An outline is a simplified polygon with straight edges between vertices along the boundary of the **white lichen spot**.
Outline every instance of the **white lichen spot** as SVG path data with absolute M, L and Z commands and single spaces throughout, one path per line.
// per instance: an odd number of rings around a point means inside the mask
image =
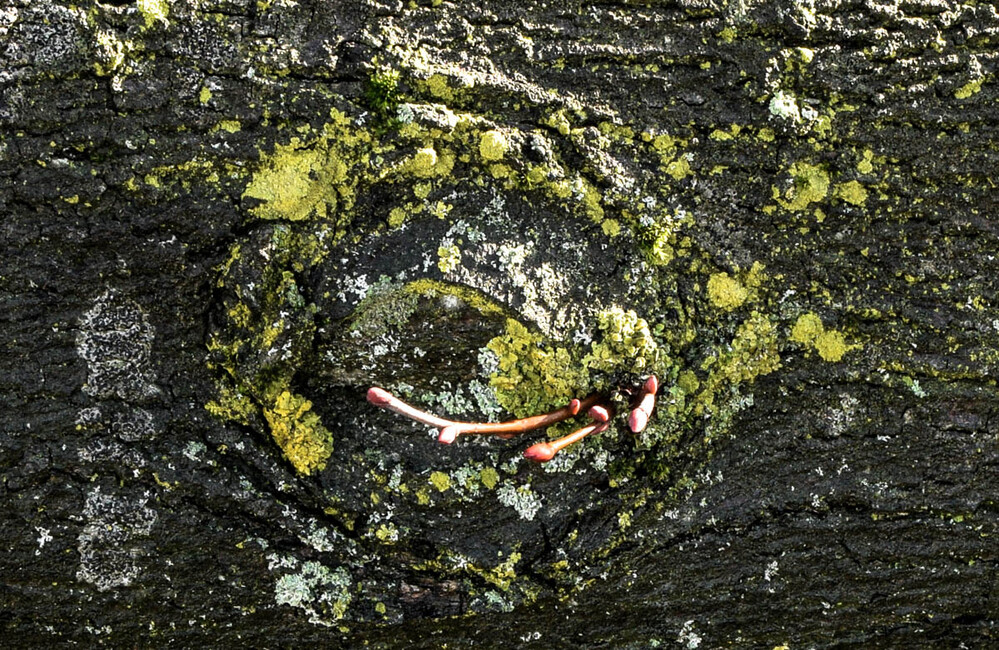
M 188 441 L 182 453 L 187 459 L 197 462 L 203 462 L 201 455 L 207 451 L 206 445 L 199 441 Z
M 790 94 L 778 89 L 773 95 L 769 103 L 769 111 L 774 117 L 797 124 L 801 122 L 802 118 L 801 112 L 796 98 Z
M 831 408 L 826 411 L 826 420 L 828 424 L 828 430 L 831 435 L 838 437 L 848 429 L 856 419 L 857 412 L 860 406 L 860 401 L 855 397 L 846 393 L 839 394 L 840 400 L 839 408 Z
M 39 546 L 39 549 L 35 551 L 35 555 L 40 555 L 42 547 L 44 549 L 45 544 L 53 540 L 50 530 L 39 526 L 34 527 L 39 534 L 37 541 Z
M 109 290 L 94 301 L 93 307 L 81 317 L 77 345 L 78 354 L 86 361 L 88 368 L 88 378 L 83 390 L 88 394 L 100 399 L 117 397 L 126 400 L 140 400 L 157 394 L 158 390 L 153 384 L 154 374 L 149 360 L 155 331 L 148 321 L 147 315 L 136 302 L 119 296 L 116 292 Z
M 88 494 L 83 511 L 87 521 L 78 537 L 78 549 L 81 563 L 77 575 L 78 579 L 95 585 L 100 592 L 129 585 L 139 576 L 139 568 L 136 561 L 143 554 L 140 538 L 148 536 L 157 518 L 155 511 L 146 506 L 146 499 L 136 499 L 104 495 L 99 486 Z
M 502 410 L 500 406 L 494 390 L 491 385 L 473 379 L 468 386 L 470 392 L 475 402 L 478 411 L 484 415 L 486 419 L 491 421 L 496 419 Z
M 677 637 L 677 641 L 685 646 L 689 650 L 695 650 L 702 644 L 702 639 L 696 632 L 693 625 L 695 621 L 691 620 L 687 620 L 683 625 Z

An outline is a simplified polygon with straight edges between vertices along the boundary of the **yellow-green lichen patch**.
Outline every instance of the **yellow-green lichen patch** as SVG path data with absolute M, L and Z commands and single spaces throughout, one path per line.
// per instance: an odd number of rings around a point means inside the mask
M 739 272 L 733 275 L 726 272 L 720 272 L 714 273 L 709 277 L 706 288 L 709 301 L 714 307 L 725 312 L 733 311 L 747 303 L 756 300 L 760 288 L 766 277 L 764 271 L 764 265 L 756 260 L 748 271 Z
M 434 297 L 439 295 L 446 296 L 452 296 L 459 299 L 469 306 L 485 316 L 495 316 L 508 314 L 508 310 L 498 303 L 485 295 L 467 286 L 453 284 L 427 279 L 421 279 L 406 284 L 404 290 L 408 293 L 423 296 Z
M 857 165 L 857 170 L 863 174 L 869 174 L 873 171 L 874 167 L 873 163 L 874 159 L 874 151 L 867 149 L 862 153 L 862 157 L 860 161 Z
M 982 77 L 971 81 L 954 91 L 954 97 L 958 99 L 966 99 L 981 91 L 984 80 Z
M 498 473 L 493 467 L 485 467 L 480 471 L 479 479 L 483 486 L 489 489 L 494 489 L 500 478 Z
M 245 198 L 258 199 L 261 203 L 250 210 L 259 218 L 298 221 L 314 217 L 323 218 L 348 214 L 354 203 L 356 187 L 360 179 L 357 169 L 366 163 L 371 136 L 367 132 L 353 127 L 350 119 L 334 110 L 330 121 L 319 136 L 308 142 L 293 137 L 288 145 L 277 145 L 273 154 L 262 157 L 262 165 L 254 174 L 244 193 Z
M 603 390 L 612 388 L 621 375 L 632 375 L 637 379 L 642 373 L 661 372 L 668 358 L 653 337 L 647 322 L 634 312 L 614 306 L 597 314 L 598 335 L 587 350 L 570 349 L 546 344 L 542 336 L 532 333 L 516 320 L 508 319 L 505 334 L 492 338 L 487 347 L 498 356 L 498 368 L 489 380 L 502 407 L 518 416 L 525 416 L 564 406 L 569 399 L 585 394 L 594 389 Z
M 437 150 L 431 146 L 419 148 L 399 169 L 400 172 L 420 178 L 428 178 L 438 175 L 444 175 L 449 174 L 454 163 L 453 156 L 439 156 Z M 426 193 L 424 196 L 418 198 L 426 198 Z M 415 187 L 427 187 L 419 185 Z M 429 188 L 426 189 L 429 194 Z
M 768 317 L 758 312 L 754 312 L 740 324 L 731 343 L 716 355 L 707 358 L 701 365 L 701 369 L 708 372 L 706 380 L 700 384 L 701 390 L 696 399 L 695 414 L 712 409 L 718 396 L 726 386 L 732 387 L 753 382 L 757 377 L 771 373 L 780 368 L 780 361 L 776 328 Z
M 790 172 L 792 180 L 792 186 L 785 191 L 782 198 L 778 200 L 782 207 L 791 211 L 799 211 L 804 210 L 812 203 L 820 202 L 825 199 L 829 192 L 830 184 L 829 174 L 822 167 L 803 162 L 797 162 L 791 165 Z
M 851 350 L 861 348 L 861 344 L 848 344 L 843 334 L 835 330 L 827 330 L 818 316 L 809 312 L 799 316 L 791 330 L 790 340 L 804 345 L 815 350 L 824 361 L 831 362 L 839 362 L 845 354 Z
M 331 188 L 347 179 L 347 167 L 339 160 L 330 158 L 329 150 L 308 148 L 294 137 L 289 145 L 278 145 L 264 168 L 258 171 L 244 193 L 245 197 L 259 199 L 264 203 L 251 209 L 256 216 L 266 219 L 302 220 L 313 216 L 326 217 L 328 209 L 335 209 L 338 201 L 336 193 Z
M 665 172 L 675 180 L 679 181 L 688 176 L 692 173 L 691 167 L 688 159 L 686 155 L 682 155 L 676 160 L 672 161 L 666 165 Z
M 613 238 L 620 234 L 621 229 L 620 224 L 617 220 L 611 219 L 607 219 L 602 222 L 601 227 L 602 231 L 609 237 Z
M 216 417 L 246 425 L 250 423 L 250 418 L 257 412 L 257 408 L 252 399 L 236 390 L 223 385 L 219 390 L 219 394 L 216 400 L 209 401 L 205 406 L 206 410 Z
M 855 180 L 837 184 L 834 189 L 834 196 L 837 198 L 854 205 L 862 205 L 866 202 L 868 195 L 867 191 L 862 184 Z
M 522 417 L 539 413 L 563 406 L 571 399 L 575 397 L 586 384 L 585 376 L 577 362 L 566 348 L 546 345 L 542 336 L 530 332 L 520 323 L 512 319 L 507 319 L 505 334 L 494 338 L 486 345 L 498 358 L 498 370 L 489 380 L 501 406 L 518 417 Z
M 820 318 L 815 313 L 805 313 L 798 317 L 792 329 L 790 337 L 792 341 L 808 345 L 812 343 L 824 331 L 824 327 Z
M 441 272 L 445 274 L 454 270 L 460 266 L 461 260 L 461 253 L 459 248 L 453 244 L 449 246 L 440 246 L 437 251 L 438 257 L 438 267 Z
M 820 357 L 824 360 L 830 362 L 836 362 L 840 361 L 846 352 L 860 346 L 854 345 L 848 345 L 843 334 L 834 330 L 827 330 L 819 335 L 814 342 L 814 346 Z
M 388 223 L 390 227 L 395 228 L 399 227 L 406 221 L 407 215 L 407 210 L 397 206 L 390 210 L 388 218 Z
M 374 532 L 374 536 L 380 541 L 387 544 L 393 544 L 399 540 L 399 530 L 391 523 L 382 523 Z
M 440 492 L 445 492 L 451 488 L 451 482 L 450 477 L 446 473 L 439 471 L 435 471 L 430 475 L 429 480 L 430 484 Z
M 137 0 L 136 7 L 143 17 L 144 21 L 144 26 L 147 30 L 157 23 L 161 23 L 164 27 L 169 25 L 168 17 L 170 10 L 170 0 Z
M 597 319 L 600 335 L 598 339 L 591 344 L 590 354 L 585 357 L 583 362 L 588 369 L 609 374 L 620 372 L 629 372 L 637 374 L 651 371 L 658 365 L 660 354 L 659 346 L 653 337 L 648 323 L 635 312 L 615 306 L 599 313 Z
M 712 274 L 707 284 L 708 297 L 714 306 L 725 311 L 731 311 L 741 306 L 746 300 L 749 294 L 745 287 L 737 280 L 725 272 Z
M 497 161 L 503 159 L 510 147 L 509 139 L 502 132 L 495 130 L 491 130 L 482 134 L 479 143 L 479 153 L 485 161 Z
M 424 83 L 427 89 L 431 95 L 450 103 L 454 100 L 454 91 L 450 86 L 446 77 L 439 73 L 431 75 Z
M 332 439 L 307 399 L 290 391 L 291 382 L 314 335 L 314 307 L 308 303 L 299 288 L 295 274 L 316 255 L 318 237 L 297 234 L 284 224 L 272 228 L 267 244 L 271 263 L 257 267 L 263 258 L 244 255 L 242 247 L 236 245 L 220 268 L 221 273 L 246 278 L 260 287 L 254 300 L 243 299 L 249 289 L 246 285 L 229 286 L 220 278 L 221 304 L 227 327 L 213 331 L 208 343 L 209 366 L 219 372 L 217 398 L 205 406 L 216 416 L 241 423 L 259 421 L 262 414 L 275 441 L 298 472 L 307 475 L 321 469 L 332 450 Z
M 120 40 L 114 32 L 102 30 L 97 30 L 96 35 L 95 52 L 97 60 L 94 64 L 95 73 L 99 76 L 108 76 L 124 71 L 126 59 L 133 49 L 132 42 Z
M 221 120 L 213 129 L 213 131 L 224 131 L 228 133 L 235 133 L 240 131 L 242 127 L 241 123 L 237 120 Z
M 278 394 L 271 407 L 262 409 L 270 428 L 272 436 L 285 455 L 299 473 L 309 475 L 314 471 L 323 469 L 327 460 L 332 452 L 332 435 L 322 424 L 318 415 L 311 411 L 312 403 L 303 397 L 285 390 Z

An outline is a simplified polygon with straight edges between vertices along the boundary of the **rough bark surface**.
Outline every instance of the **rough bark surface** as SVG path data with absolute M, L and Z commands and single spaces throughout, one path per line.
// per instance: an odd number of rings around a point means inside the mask
M 5 348 L 0 361 L 0 630 L 11 646 L 422 647 L 985 647 L 999 643 L 999 419 L 997 163 L 999 12 L 987 2 L 902 1 L 400 2 L 301 0 L 8 0 L 0 5 L 0 332 Z M 367 386 L 386 385 L 415 403 L 459 419 L 497 419 L 554 408 L 595 388 L 623 402 L 650 371 L 664 388 L 648 433 L 632 437 L 622 422 L 541 468 L 521 459 L 527 438 L 434 442 L 433 432 L 366 404 Z

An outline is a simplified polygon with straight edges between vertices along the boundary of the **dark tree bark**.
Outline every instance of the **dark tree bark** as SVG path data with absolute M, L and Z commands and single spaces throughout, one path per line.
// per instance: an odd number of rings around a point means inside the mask
M 288 0 L 8 0 L 0 9 L 0 181 L 2 374 L 0 624 L 10 645 L 276 647 L 312 642 L 325 647 L 986 647 L 996 643 L 999 458 L 996 375 L 999 359 L 996 68 L 999 14 L 984 2 L 838 2 L 491 3 Z M 508 440 L 476 436 L 439 446 L 431 430 L 366 403 L 372 384 L 453 419 L 499 419 L 536 413 L 596 390 L 619 410 L 611 427 L 538 466 L 521 455 L 543 432 Z M 628 399 L 650 373 L 660 377 L 659 401 L 648 430 L 635 436 L 626 427 Z

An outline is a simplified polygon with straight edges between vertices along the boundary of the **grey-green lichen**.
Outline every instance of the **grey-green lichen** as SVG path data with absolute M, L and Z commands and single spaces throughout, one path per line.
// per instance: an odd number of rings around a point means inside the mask
M 270 557 L 272 564 L 293 569 L 277 578 L 275 585 L 275 599 L 278 605 L 287 605 L 300 609 L 309 615 L 311 623 L 326 625 L 333 625 L 344 617 L 353 598 L 351 589 L 353 582 L 349 572 L 343 567 L 330 568 L 316 561 L 307 561 L 300 564 L 293 558 L 279 558 L 275 553 Z

